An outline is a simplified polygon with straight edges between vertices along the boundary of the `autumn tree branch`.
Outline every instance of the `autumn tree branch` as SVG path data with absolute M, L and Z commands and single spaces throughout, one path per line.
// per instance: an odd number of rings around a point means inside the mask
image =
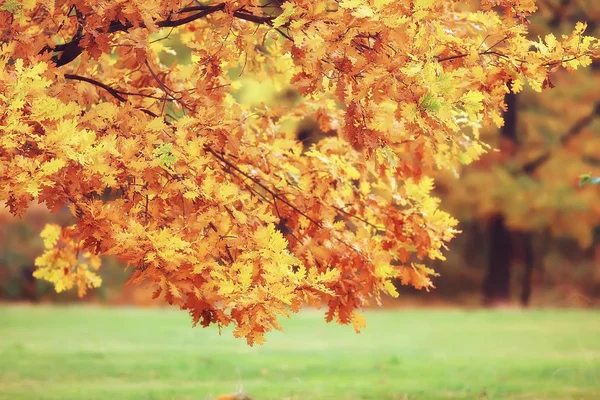
M 596 117 L 600 115 L 600 101 L 597 101 L 590 113 L 576 121 L 560 139 L 560 144 L 563 146 L 567 144 L 569 140 L 581 133 L 587 126 L 593 122 Z M 551 151 L 549 150 L 531 161 L 523 165 L 522 170 L 525 174 L 530 174 L 534 172 L 547 161 L 550 159 Z
M 59 67 L 68 64 L 77 58 L 84 51 L 80 44 L 84 36 L 83 31 L 83 27 L 85 23 L 85 16 L 81 16 L 77 13 L 80 26 L 76 35 L 68 43 L 57 45 L 53 47 L 45 46 L 41 53 L 52 51 L 62 53 L 53 56 L 52 61 Z M 222 3 L 213 6 L 205 5 L 185 7 L 176 12 L 176 14 L 184 14 L 193 12 L 193 14 L 177 19 L 173 19 L 169 18 L 156 22 L 156 26 L 161 28 L 176 27 L 184 25 L 205 17 L 211 14 L 225 10 L 226 3 Z M 274 16 L 258 15 L 239 9 L 232 12 L 232 17 L 251 22 L 273 26 Z M 125 32 L 134 27 L 147 27 L 142 23 L 135 25 L 131 22 L 123 23 L 120 21 L 112 21 L 105 33 Z M 280 34 L 291 41 L 291 37 L 279 28 L 275 28 Z
M 70 80 L 75 80 L 84 82 L 89 83 L 98 87 L 102 88 L 118 100 L 125 103 L 126 100 L 121 94 L 119 90 L 113 88 L 103 83 L 98 81 L 91 78 L 81 76 L 74 74 L 65 74 L 64 77 Z
M 126 99 L 119 95 L 128 96 L 137 96 L 141 97 L 150 98 L 163 101 L 169 99 L 169 97 L 162 96 L 164 97 L 155 96 L 150 94 L 135 92 L 131 92 L 118 89 L 112 87 L 108 85 L 93 79 L 74 74 L 66 74 L 63 76 L 67 79 L 80 81 L 92 84 L 101 88 L 105 90 L 120 101 L 125 101 Z
M 205 150 L 228 167 L 250 180 L 259 186 L 273 197 L 275 206 L 276 208 L 276 201 L 278 200 L 289 207 L 297 213 L 305 218 L 320 229 L 326 230 L 326 229 L 321 222 L 313 218 L 292 203 L 284 196 L 283 196 L 277 191 L 270 188 L 260 181 L 242 170 L 230 161 L 222 153 L 218 153 L 206 145 Z M 360 251 L 335 235 L 332 235 L 332 238 L 356 253 L 361 257 L 363 256 Z
M 262 182 L 248 174 L 226 158 L 224 154 L 217 152 L 206 145 L 205 151 L 211 154 L 226 167 L 235 171 L 246 179 L 248 179 L 271 195 L 273 197 L 276 207 L 276 200 L 280 201 L 321 229 L 326 229 L 321 222 L 313 218 L 300 209 L 284 196 L 280 193 L 270 188 Z M 122 95 L 135 94 L 116 89 L 108 85 L 94 79 L 73 74 L 65 74 L 65 79 L 75 80 L 85 82 L 101 88 L 121 102 L 125 102 L 126 98 Z M 371 226 L 375 227 L 379 232 L 381 228 L 367 221 L 352 214 L 333 206 L 337 210 L 342 213 L 366 223 Z M 356 249 L 341 239 L 333 235 L 334 239 L 361 255 Z M 141 109 L 141 111 L 153 117 L 159 117 L 154 113 L 145 109 Z M 159 83 L 164 90 L 168 90 L 155 74 L 154 77 Z M 249 186 L 244 184 L 251 190 Z
M 126 98 L 122 95 L 129 95 L 145 97 L 153 98 L 159 100 L 166 100 L 166 98 L 161 98 L 154 96 L 140 93 L 136 93 L 119 90 L 112 87 L 99 81 L 86 77 L 74 74 L 65 74 L 64 76 L 66 79 L 79 81 L 89 83 L 93 85 L 101 88 L 108 92 L 111 95 L 121 102 L 125 102 Z M 144 113 L 155 118 L 159 116 L 157 114 L 149 110 L 142 108 L 138 108 Z

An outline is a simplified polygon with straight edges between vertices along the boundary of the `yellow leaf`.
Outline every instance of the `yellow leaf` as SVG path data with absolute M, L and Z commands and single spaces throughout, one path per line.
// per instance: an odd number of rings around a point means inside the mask
M 519 75 L 517 78 L 513 79 L 511 87 L 513 93 L 518 93 L 522 91 L 524 87 L 525 80 L 523 76 Z
M 431 7 L 434 3 L 437 0 L 415 0 L 414 3 L 414 8 L 417 10 L 425 10 L 431 8 Z
M 461 99 L 464 108 L 467 113 L 472 114 L 476 114 L 480 112 L 484 108 L 483 103 L 483 93 L 475 90 L 469 90 L 468 92 L 462 95 Z
M 291 17 L 295 12 L 296 8 L 295 4 L 288 2 L 287 2 L 282 5 L 283 12 L 273 20 L 272 25 L 274 27 L 280 27 L 288 23 Z
M 62 159 L 60 159 L 56 158 L 43 164 L 41 168 L 41 171 L 43 175 L 50 175 L 56 173 L 66 165 L 66 162 Z
M 386 280 L 385 284 L 384 285 L 386 290 L 389 295 L 395 298 L 396 298 L 400 295 L 399 294 L 394 284 L 390 280 Z
M 364 5 L 365 1 L 366 0 L 344 0 L 338 3 L 341 8 L 350 9 L 354 9 L 362 5 Z
M 58 241 L 61 233 L 61 226 L 54 224 L 46 224 L 40 235 L 44 242 L 44 247 L 47 249 L 54 247 Z
M 157 132 L 163 130 L 167 128 L 167 126 L 165 122 L 162 118 L 158 117 L 153 119 L 145 126 L 148 130 Z
M 365 328 L 367 326 L 366 321 L 366 320 L 362 314 L 355 310 L 352 313 L 351 320 L 354 330 L 358 333 L 360 333 L 361 329 Z
M 186 191 L 183 195 L 184 198 L 190 200 L 194 200 L 198 198 L 199 197 L 199 193 L 195 191 Z
M 175 284 L 171 282 L 167 282 L 169 291 L 171 294 L 173 296 L 177 298 L 182 298 L 182 296 L 179 290 Z
M 546 35 L 545 38 L 546 45 L 549 51 L 553 51 L 556 46 L 558 42 L 557 41 L 556 37 L 551 33 L 550 33 Z
M 30 180 L 32 181 L 29 181 L 26 187 L 26 192 L 32 195 L 34 198 L 38 196 L 40 191 L 40 189 L 39 184 L 34 180 Z

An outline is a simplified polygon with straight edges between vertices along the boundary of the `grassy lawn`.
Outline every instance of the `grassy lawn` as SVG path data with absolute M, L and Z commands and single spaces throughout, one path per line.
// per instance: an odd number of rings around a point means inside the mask
M 242 388 L 256 400 L 267 399 L 600 399 L 600 312 L 572 310 L 532 311 L 450 311 L 442 310 L 374 311 L 367 313 L 368 327 L 361 335 L 355 335 L 351 328 L 325 324 L 318 312 L 305 312 L 285 322 L 286 333 L 270 333 L 266 345 L 250 348 L 244 341 L 233 339 L 229 330 L 219 337 L 217 329 L 191 328 L 187 315 L 172 309 L 111 309 L 76 307 L 1 307 L 0 312 L 0 399 L 208 399 Z

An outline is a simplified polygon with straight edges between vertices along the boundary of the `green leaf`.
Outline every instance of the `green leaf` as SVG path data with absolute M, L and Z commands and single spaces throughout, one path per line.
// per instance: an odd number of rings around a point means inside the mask
M 159 146 L 156 150 L 157 157 L 161 164 L 166 167 L 172 166 L 177 161 L 177 157 L 171 153 L 173 147 L 171 143 L 164 143 Z
M 272 26 L 276 28 L 280 27 L 288 23 L 291 17 L 296 11 L 296 7 L 294 4 L 290 3 L 286 3 L 282 5 L 283 11 L 282 13 L 275 18 L 272 22 Z
M 600 184 L 600 177 L 592 177 L 590 173 L 586 174 L 583 174 L 579 176 L 580 180 L 579 183 L 579 187 L 581 187 L 587 184 L 592 184 L 597 185 L 595 184 Z
M 430 92 L 428 92 L 423 96 L 421 97 L 421 101 L 420 103 L 421 107 L 427 111 L 438 112 L 441 108 L 442 105 L 440 100 L 435 95 Z
M 3 2 L 4 3 L 0 6 L 0 10 L 11 12 L 9 13 L 14 14 L 16 13 L 22 9 L 22 5 L 20 1 L 18 0 L 7 0 Z
M 483 95 L 480 91 L 470 90 L 461 97 L 462 104 L 465 110 L 468 114 L 476 114 L 484 109 L 483 104 Z
M 385 146 L 381 148 L 381 149 L 390 166 L 394 169 L 397 165 L 395 152 L 389 147 Z

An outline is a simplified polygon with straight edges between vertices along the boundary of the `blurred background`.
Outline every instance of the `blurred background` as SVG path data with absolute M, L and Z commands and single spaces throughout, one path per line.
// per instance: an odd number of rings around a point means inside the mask
M 459 220 L 462 234 L 450 244 L 446 261 L 433 265 L 440 275 L 435 281 L 436 289 L 427 294 L 400 286 L 401 298 L 388 302 L 389 306 L 420 305 L 500 306 L 505 305 L 590 307 L 600 305 L 600 185 L 578 186 L 579 176 L 588 172 L 600 177 L 600 61 L 596 60 L 592 67 L 570 74 L 563 71 L 554 74 L 549 88 L 540 94 L 526 88 L 522 93 L 509 95 L 506 100 L 509 107 L 504 128 L 483 130 L 482 136 L 494 149 L 477 162 L 454 174 L 446 172 L 436 176 L 437 194 L 442 200 L 442 206 Z M 92 291 L 82 301 L 73 293 L 55 294 L 51 285 L 33 278 L 34 259 L 42 253 L 42 242 L 38 235 L 46 223 L 69 224 L 70 216 L 67 210 L 52 215 L 40 206 L 33 206 L 23 218 L 17 220 L 4 209 L 0 210 L 0 300 L 15 302 L 65 302 L 80 301 L 113 304 L 151 305 L 151 289 L 141 286 L 122 287 L 130 272 L 115 260 L 105 260 L 101 271 L 103 287 Z M 593 0 L 564 1 L 560 0 L 538 1 L 540 9 L 530 27 L 532 36 L 553 32 L 557 35 L 565 33 L 578 21 L 588 21 L 588 34 L 600 36 L 600 2 Z M 292 108 L 299 95 L 293 89 L 264 77 L 259 81 L 242 77 L 237 97 L 246 103 L 287 104 Z M 189 50 L 182 47 L 174 34 L 165 47 L 163 63 L 189 62 Z M 306 120 L 294 128 L 297 137 L 308 145 L 325 135 L 314 121 Z

